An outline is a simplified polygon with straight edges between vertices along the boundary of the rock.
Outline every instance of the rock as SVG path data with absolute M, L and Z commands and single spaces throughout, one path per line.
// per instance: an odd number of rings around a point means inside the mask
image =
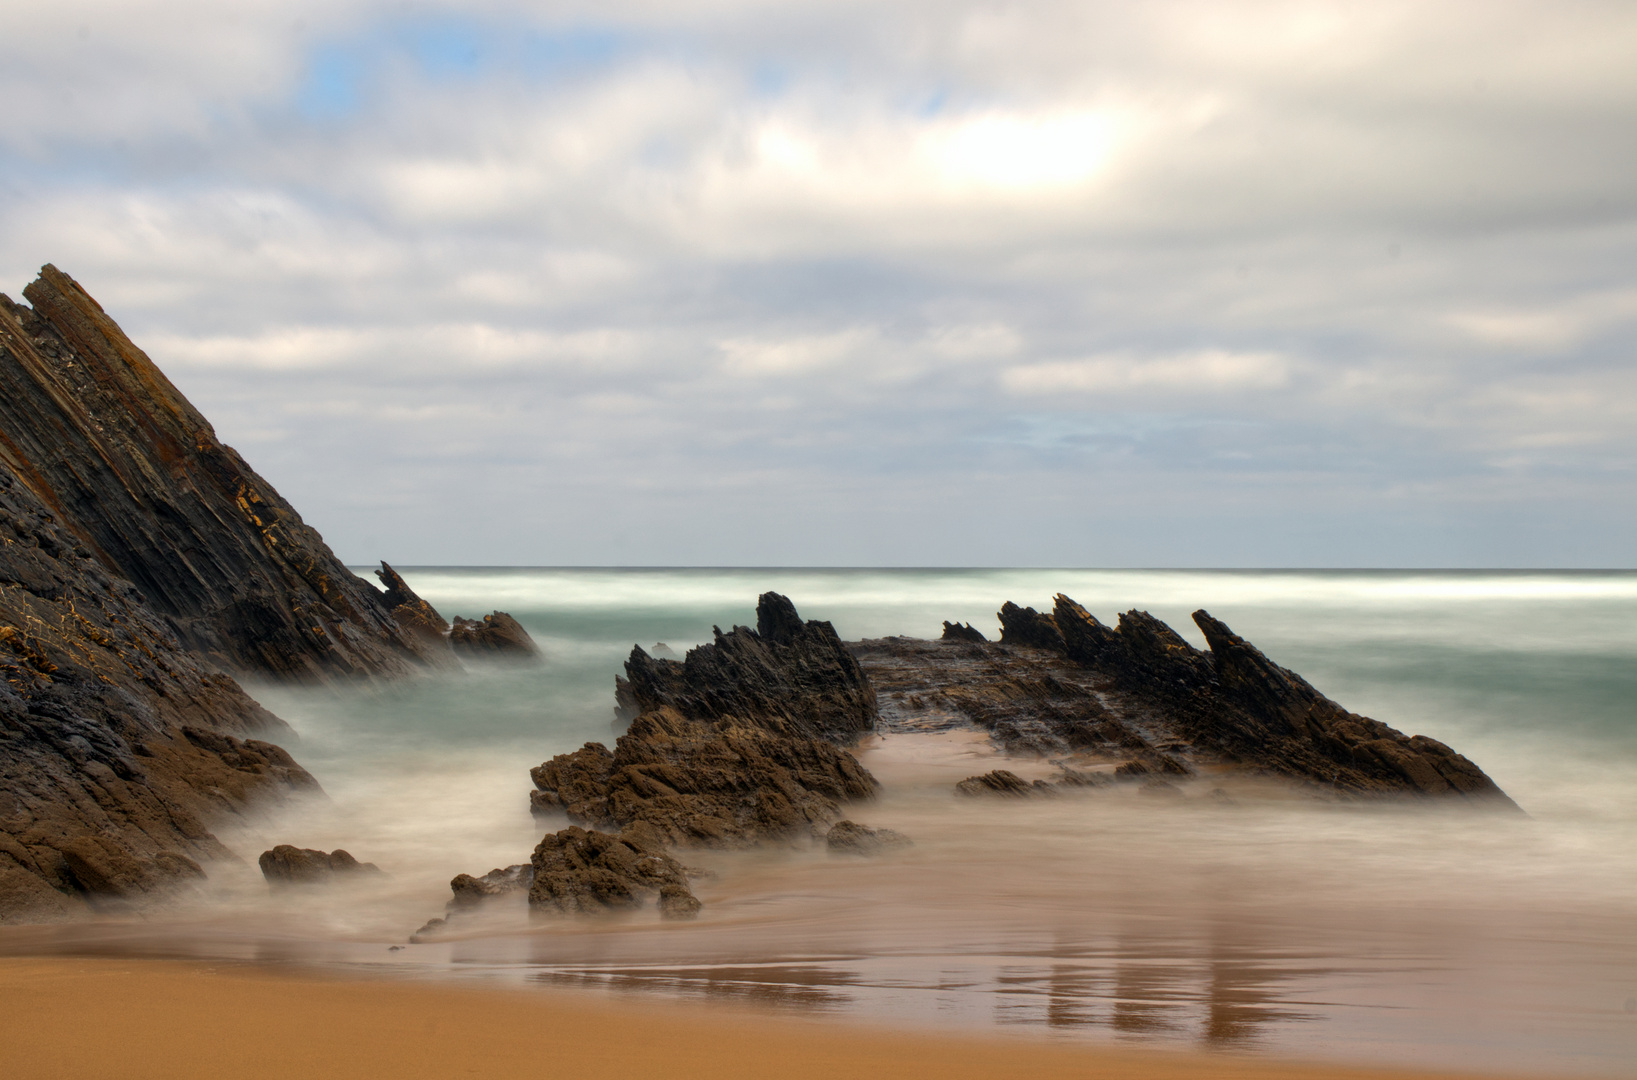
M 289 736 L 288 727 L 245 695 L 236 683 L 187 651 L 162 617 L 129 582 L 111 573 L 18 476 L 19 459 L 0 437 L 0 923 L 69 917 L 86 911 L 86 900 L 154 898 L 197 879 L 201 862 L 228 855 L 206 822 L 318 787 L 282 748 L 251 735 Z M 0 317 L 0 372 L 17 358 Z
M 623 689 L 618 683 L 615 691 L 640 712 L 668 707 L 687 719 L 712 720 L 729 716 L 783 734 L 835 740 L 853 739 L 874 729 L 877 717 L 876 696 L 861 668 L 827 621 L 802 622 L 789 598 L 770 592 L 758 598 L 756 630 L 736 626 L 727 635 L 716 628 L 714 642 L 688 651 L 685 663 L 652 658 L 637 646 L 627 661 Z
M 1006 602 L 998 614 L 1002 628 L 1001 643 L 1061 651 L 1064 647 L 1064 639 L 1052 616 L 1041 613 L 1032 608 L 1021 608 L 1010 602 Z
M 134 585 L 185 646 L 228 670 L 307 680 L 400 673 L 454 662 L 445 644 L 404 627 L 383 594 L 351 573 L 287 502 L 232 449 L 220 443 L 209 423 L 75 281 L 48 264 L 24 291 L 32 310 L 0 296 L 0 460 L 45 505 L 76 547 Z
M 1118 778 L 1190 774 L 1195 764 L 1265 775 L 1275 775 L 1340 798 L 1355 798 L 1398 794 L 1460 800 L 1512 810 L 1517 806 L 1472 762 L 1432 738 L 1406 735 L 1381 722 L 1349 712 L 1294 673 L 1277 665 L 1202 609 L 1193 616 L 1209 647 L 1198 651 L 1167 625 L 1144 611 L 1128 611 L 1110 628 L 1068 597 L 1058 594 L 1050 616 L 1007 602 L 999 612 L 1003 630 L 1001 644 L 919 642 L 893 637 L 851 646 L 877 689 L 882 726 L 889 730 L 949 730 L 968 723 L 983 728 L 1009 752 L 1048 755 L 1076 754 L 1120 762 Z
M 302 884 L 328 884 L 338 875 L 369 875 L 382 873 L 374 863 L 361 863 L 343 848 L 327 853 L 321 850 L 297 848 L 291 845 L 278 845 L 260 855 L 258 862 L 264 877 L 271 885 L 280 886 Z
M 651 655 L 656 658 L 671 659 L 680 659 L 675 651 L 663 642 L 657 642 L 650 651 Z
M 868 827 L 845 819 L 832 826 L 826 836 L 826 844 L 830 854 L 843 854 L 865 856 L 873 856 L 892 849 L 913 846 L 913 842 L 907 836 L 890 829 Z
M 1000 769 L 982 775 L 970 777 L 955 784 L 955 793 L 967 796 L 988 796 L 995 795 L 1011 797 L 1025 797 L 1035 792 L 1033 786 L 1008 770 Z
M 533 867 L 528 864 L 518 864 L 502 869 L 497 868 L 479 877 L 466 874 L 457 875 L 450 883 L 453 897 L 450 903 L 450 911 L 474 908 L 490 900 L 522 891 L 526 892 L 532 886 L 534 874 Z
M 942 641 L 964 641 L 978 643 L 987 643 L 988 639 L 969 623 L 962 624 L 945 621 L 943 625 Z
M 652 825 L 669 843 L 723 847 L 806 835 L 815 826 L 838 820 L 841 803 L 874 797 L 875 781 L 848 751 L 823 740 L 783 735 L 731 717 L 715 721 L 690 720 L 668 706 L 639 715 L 611 752 L 596 742 L 545 763 L 530 772 L 542 794 L 531 805 L 562 810 L 572 822 L 615 831 L 642 822 Z
M 701 907 L 688 886 L 686 872 L 680 863 L 666 852 L 657 831 L 639 826 L 613 834 L 573 827 L 546 836 L 536 848 L 531 863 L 535 874 L 527 896 L 531 907 L 536 913 L 582 915 L 639 907 L 650 898 L 656 899 L 663 918 L 692 918 Z
M 376 575 L 385 587 L 383 599 L 395 620 L 407 631 L 426 644 L 429 650 L 435 651 L 444 644 L 450 629 L 449 625 L 431 605 L 418 596 L 389 564 L 383 561 Z
M 81 836 L 65 841 L 58 849 L 75 883 L 82 891 L 95 897 L 132 898 L 170 890 L 183 880 L 204 878 L 204 872 L 191 858 L 173 851 L 156 852 L 151 858 L 133 857 L 123 844 L 109 837 L 97 836 Z
M 540 655 L 538 647 L 520 623 L 507 613 L 496 611 L 478 621 L 456 617 L 449 633 L 449 643 L 458 653 L 493 658 L 534 658 Z

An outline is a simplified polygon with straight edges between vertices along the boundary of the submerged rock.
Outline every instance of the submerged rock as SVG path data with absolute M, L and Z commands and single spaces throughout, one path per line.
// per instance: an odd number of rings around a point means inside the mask
M 830 853 L 866 856 L 873 856 L 889 850 L 913 846 L 913 840 L 901 833 L 887 828 L 873 828 L 843 819 L 835 824 L 826 835 L 826 846 Z
M 1034 793 L 1034 789 L 1030 783 L 1008 770 L 1001 769 L 962 780 L 955 785 L 956 794 L 971 796 L 996 795 L 1014 797 L 1024 797 Z
M 515 618 L 504 612 L 496 611 L 478 620 L 469 620 L 457 616 L 449 632 L 449 644 L 458 652 L 476 656 L 503 658 L 534 658 L 540 656 L 540 650 L 526 630 Z
M 380 869 L 374 863 L 362 863 L 343 848 L 327 853 L 321 850 L 298 848 L 291 845 L 278 845 L 260 854 L 258 863 L 264 877 L 270 884 L 275 886 L 328 884 L 339 875 L 357 875 L 380 874 Z

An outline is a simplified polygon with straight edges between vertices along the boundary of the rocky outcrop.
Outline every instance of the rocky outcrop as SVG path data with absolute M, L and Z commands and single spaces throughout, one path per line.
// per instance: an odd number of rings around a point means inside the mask
M 595 742 L 532 769 L 531 810 L 543 819 L 564 815 L 575 825 L 547 836 L 534 854 L 530 905 L 560 913 L 581 913 L 631 905 L 653 893 L 666 917 L 685 917 L 699 910 L 680 865 L 663 850 L 672 845 L 728 847 L 821 834 L 842 817 L 842 804 L 873 797 L 877 783 L 844 746 L 876 726 L 876 696 L 856 661 L 827 622 L 803 622 L 788 598 L 769 592 L 759 597 L 757 629 L 716 630 L 714 642 L 691 650 L 681 662 L 656 658 L 635 646 L 615 687 L 618 709 L 631 724 L 612 749 Z
M 789 599 L 771 591 L 758 598 L 756 630 L 736 626 L 729 634 L 714 627 L 714 643 L 689 650 L 683 662 L 655 659 L 637 647 L 626 662 L 626 678 L 617 682 L 616 698 L 638 712 L 667 708 L 692 721 L 736 717 L 767 730 L 795 736 L 846 741 L 873 730 L 878 715 L 875 694 L 856 661 L 827 621 L 802 621 Z
M 667 706 L 641 714 L 611 752 L 596 742 L 530 770 L 537 789 L 530 805 L 538 812 L 562 811 L 572 822 L 614 831 L 645 822 L 671 843 L 720 847 L 802 836 L 841 817 L 841 803 L 874 797 L 875 781 L 847 750 L 823 740 L 782 734 L 737 717 L 693 721 Z
M 291 845 L 278 845 L 260 854 L 258 863 L 265 880 L 272 886 L 328 884 L 339 876 L 353 876 L 379 874 L 380 870 L 375 864 L 360 862 L 346 850 L 340 849 L 327 853 L 321 850 L 298 848 Z
M 999 769 L 988 773 L 967 778 L 957 783 L 955 789 L 957 794 L 968 796 L 989 796 L 1026 797 L 1036 793 L 1031 784 L 1009 770 Z
M 962 624 L 945 621 L 943 625 L 942 641 L 964 641 L 976 643 L 987 643 L 988 639 L 969 623 Z
M 287 731 L 282 722 L 255 703 L 231 680 L 193 657 L 129 582 L 109 572 L 7 465 L 0 463 L 0 922 L 62 918 L 93 904 L 157 894 L 197 876 L 200 861 L 228 854 L 205 823 L 215 816 L 242 812 L 255 802 L 317 787 L 281 747 L 249 736 Z
M 74 545 L 135 586 L 183 644 L 224 669 L 302 679 L 399 673 L 453 662 L 446 644 L 400 622 L 389 599 L 345 568 L 318 535 L 233 449 L 220 443 L 209 423 L 78 284 L 49 264 L 24 292 L 32 310 L 0 296 L 0 463 L 41 500 Z
M 540 656 L 539 648 L 521 624 L 509 614 L 496 611 L 478 620 L 469 620 L 457 616 L 449 633 L 449 644 L 459 653 L 476 657 L 506 659 L 531 659 Z
M 826 835 L 826 848 L 832 854 L 864 856 L 874 856 L 896 849 L 913 846 L 913 841 L 903 834 L 887 828 L 871 828 L 846 819 L 836 823 Z
M 594 914 L 640 906 L 654 898 L 661 916 L 672 920 L 695 917 L 702 906 L 689 887 L 686 869 L 665 850 L 664 839 L 656 829 L 637 823 L 615 835 L 573 827 L 546 836 L 536 848 L 532 858 L 533 879 L 529 891 L 529 903 L 534 912 L 574 915 Z
M 970 723 L 985 728 L 1008 751 L 1055 755 L 1074 754 L 1121 762 L 1115 775 L 1175 789 L 1163 776 L 1185 776 L 1202 764 L 1283 777 L 1344 797 L 1399 794 L 1446 798 L 1515 809 L 1515 805 L 1475 764 L 1434 739 L 1403 734 L 1383 723 L 1348 711 L 1294 673 L 1275 664 L 1203 609 L 1193 614 L 1209 648 L 1197 651 L 1170 627 L 1144 611 L 1128 611 L 1110 628 L 1066 596 L 1058 595 L 1050 615 L 1008 603 L 1001 609 L 1002 641 L 987 645 L 886 639 L 858 644 L 854 649 L 880 692 L 884 726 L 904 730 L 936 730 Z

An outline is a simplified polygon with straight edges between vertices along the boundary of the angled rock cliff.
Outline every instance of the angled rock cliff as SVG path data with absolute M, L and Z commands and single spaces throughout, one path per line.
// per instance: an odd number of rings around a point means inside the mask
M 182 643 L 225 669 L 299 679 L 398 673 L 453 662 L 443 639 L 420 631 L 425 618 L 395 619 L 392 600 L 348 571 L 290 505 L 215 434 L 209 423 L 75 281 L 49 264 L 24 292 L 32 310 L 0 295 L 0 461 L 40 499 L 83 547 L 109 570 L 137 585 L 151 607 L 164 615 Z

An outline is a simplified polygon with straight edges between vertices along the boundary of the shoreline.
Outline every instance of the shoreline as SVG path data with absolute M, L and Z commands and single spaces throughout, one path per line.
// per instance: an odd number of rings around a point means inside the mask
M 777 1075 L 795 1080 L 858 1076 L 965 1078 L 1027 1077 L 1031 1080 L 1093 1076 L 1103 1080 L 1367 1080 L 1454 1080 L 1503 1075 L 1339 1065 L 1254 1056 L 1049 1042 L 1024 1036 L 951 1036 L 825 1019 L 776 1016 L 739 1004 L 621 1000 L 557 989 L 528 990 L 326 974 L 298 968 L 81 957 L 0 957 L 0 1005 L 10 1029 L 2 1059 L 10 1072 L 35 1077 L 267 1078 L 392 1075 L 398 1080 L 503 1073 L 570 1075 L 587 1080 L 655 1075 L 672 1080 L 729 1080 Z

